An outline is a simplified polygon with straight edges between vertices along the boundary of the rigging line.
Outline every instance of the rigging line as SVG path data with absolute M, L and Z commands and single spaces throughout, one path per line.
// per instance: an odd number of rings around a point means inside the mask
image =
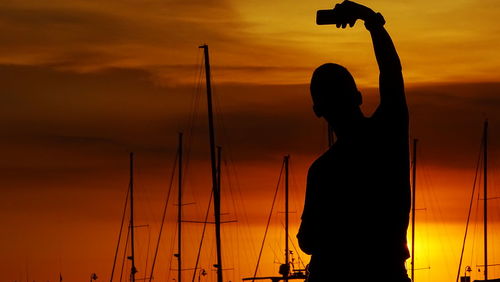
M 188 127 L 193 121 L 195 117 L 198 102 L 201 91 L 202 87 L 201 89 L 202 79 L 203 59 L 200 55 L 200 51 L 198 51 L 196 61 L 198 66 L 198 70 L 197 74 L 194 78 L 193 85 L 195 85 L 194 94 L 191 101 L 191 109 L 190 114 L 187 119 L 187 123 Z
M 301 207 L 304 201 L 300 201 L 299 198 L 297 190 L 299 190 L 295 187 L 299 186 L 296 184 L 299 183 L 295 175 L 294 164 L 293 162 L 290 162 L 289 167 L 290 173 L 290 186 L 295 189 L 291 189 L 291 193 L 292 201 L 291 201 L 295 206 L 295 210 L 299 210 L 298 209 L 297 207 Z M 298 212 L 295 213 L 296 220 L 300 220 L 300 216 Z M 302 195 L 299 197 L 302 197 L 303 193 L 299 194 Z
M 484 138 L 482 138 L 478 159 L 477 158 L 476 170 L 474 179 L 472 192 L 471 197 L 468 214 L 466 223 L 466 227 L 462 246 L 458 270 L 456 278 L 456 282 L 458 282 L 460 277 L 460 274 L 462 263 L 466 240 L 468 229 L 470 218 L 473 203 L 476 187 L 477 177 L 479 172 L 479 168 L 481 159 L 481 149 L 484 145 Z
M 281 262 L 282 256 L 281 250 L 284 249 L 281 244 L 282 239 L 281 236 L 282 236 L 281 231 L 275 231 L 274 237 L 275 237 L 279 236 L 279 240 L 276 242 L 274 242 L 274 245 L 269 244 L 271 245 L 269 247 L 273 253 L 273 262 L 277 264 L 283 264 L 282 260 Z M 276 235 L 276 233 L 279 233 L 279 235 Z
M 186 124 L 187 132 L 186 136 L 185 163 L 185 168 L 184 175 L 188 174 L 188 169 L 190 166 L 190 159 L 192 144 L 194 138 L 194 134 L 195 123 L 198 118 L 198 114 L 200 101 L 200 89 L 199 82 L 196 91 L 194 95 L 189 118 Z M 201 77 L 200 80 L 201 82 Z
M 230 140 L 231 140 L 230 135 L 231 136 L 228 132 L 226 124 L 226 119 L 222 111 L 222 105 L 221 100 L 216 88 L 216 83 L 213 83 L 214 86 L 213 89 L 214 109 L 216 113 L 215 116 L 216 121 L 220 128 L 220 136 L 219 143 L 222 143 L 226 149 L 226 153 L 224 159 L 224 163 L 228 169 L 225 172 L 227 176 L 227 181 L 231 195 L 231 199 L 235 213 L 236 219 L 239 220 L 240 215 L 237 211 L 236 206 L 237 199 L 235 195 L 233 180 L 230 170 L 232 165 L 235 176 L 236 190 L 237 195 L 242 198 L 240 186 L 238 182 L 237 174 L 234 162 L 233 152 Z M 242 216 L 247 223 L 249 222 L 246 209 L 244 204 L 242 201 L 239 206 L 238 206 L 242 212 Z M 251 242 L 250 244 L 253 250 L 257 249 L 253 243 L 253 240 L 247 240 L 244 242 Z M 252 232 L 242 233 L 248 235 Z M 229 166 L 227 160 L 228 158 L 230 164 Z
M 278 181 L 275 192 L 271 208 L 270 213 L 268 218 L 264 236 L 260 250 L 257 263 L 256 266 L 253 277 L 254 278 L 256 277 L 262 254 L 267 234 L 272 216 L 275 204 L 279 189 L 280 184 L 282 177 L 283 172 L 285 165 L 285 161 L 283 161 L 279 176 Z M 252 282 L 254 282 L 254 279 L 252 279 Z
M 120 275 L 120 280 L 118 281 L 122 282 L 123 271 L 124 269 L 125 263 L 125 259 L 127 255 L 127 249 L 129 240 L 130 228 L 128 228 L 126 239 L 125 249 L 124 252 L 122 261 L 122 265 Z
M 244 253 L 244 258 L 249 258 L 253 257 L 251 250 L 255 250 L 254 240 L 252 240 L 250 235 L 251 233 L 250 229 L 246 230 L 246 232 L 241 227 L 242 225 L 247 227 L 250 225 L 244 203 L 241 199 L 243 198 L 241 194 L 241 189 L 239 189 L 239 184 L 237 180 L 235 164 L 231 160 L 229 155 L 229 162 L 225 156 L 223 158 L 223 162 L 226 168 L 224 171 L 226 176 L 227 182 L 232 199 L 234 212 L 236 220 L 240 221 L 241 218 L 244 224 L 236 224 L 236 231 L 237 237 L 241 236 L 242 238 L 240 241 L 238 238 L 236 242 L 244 242 L 249 244 L 240 248 L 235 248 L 239 253 L 238 254 Z M 235 175 L 234 184 L 231 176 L 233 172 Z
M 478 219 L 480 212 L 479 214 L 480 202 L 480 189 L 477 194 L 477 201 L 475 213 L 474 228 L 474 233 L 472 237 L 472 247 L 471 252 L 470 265 L 472 265 L 473 264 L 475 249 L 476 236 L 478 228 L 479 221 Z M 481 176 L 479 179 L 478 187 L 481 187 Z M 482 168 L 481 166 L 480 169 Z
M 200 102 L 202 78 L 202 73 L 203 67 L 202 62 L 203 58 L 198 54 L 200 54 L 198 51 L 197 59 L 198 71 L 193 83 L 195 86 L 194 93 L 192 97 L 191 102 L 189 114 L 185 123 L 185 128 L 187 128 L 185 152 L 185 164 L 184 177 L 188 172 L 189 164 L 190 158 L 189 158 L 191 151 L 192 140 L 194 135 L 194 125 L 198 117 L 199 106 Z
M 239 184 L 236 177 L 236 188 L 234 186 L 233 181 L 233 177 L 231 177 L 230 167 L 227 160 L 228 159 L 233 168 L 234 174 L 236 175 L 235 163 L 234 165 L 233 149 L 231 145 L 231 134 L 228 133 L 228 129 L 225 116 L 223 112 L 223 104 L 217 88 L 217 82 L 216 84 L 212 78 L 213 88 L 212 95 L 214 102 L 215 120 L 219 127 L 220 136 L 219 141 L 220 145 L 224 145 L 226 153 L 223 159 L 224 164 L 227 168 L 225 171 L 227 178 L 227 182 L 230 193 L 230 199 L 231 203 L 232 201 L 235 217 L 239 222 L 240 213 L 238 212 L 236 207 L 239 207 L 242 212 L 242 216 L 248 224 L 249 222 L 246 209 L 244 203 L 242 202 L 237 206 L 237 199 L 235 193 L 242 198 L 240 189 Z M 254 250 L 256 245 L 250 244 Z M 247 240 L 247 242 L 253 242 L 253 240 Z M 250 232 L 246 233 L 250 235 Z M 237 191 L 234 191 L 235 188 Z
M 214 119 L 215 122 L 218 127 L 219 136 L 218 140 L 219 146 L 224 146 L 226 153 L 223 155 L 229 154 L 230 157 L 232 157 L 231 151 L 232 152 L 229 140 L 229 135 L 228 135 L 224 117 L 221 104 L 222 104 L 218 94 L 217 85 L 212 77 L 212 97 L 213 101 Z M 229 176 L 228 181 L 229 189 L 231 189 L 230 185 L 231 185 Z M 234 198 L 231 190 L 232 201 L 234 206 Z M 227 163 L 224 159 L 224 163 L 227 168 Z M 230 172 L 226 172 L 227 175 Z M 221 195 L 224 196 L 226 195 Z
M 191 153 L 193 150 L 193 142 L 195 134 L 195 125 L 199 119 L 200 104 L 202 89 L 203 65 L 203 57 L 199 56 L 198 52 L 198 73 L 194 96 L 193 95 L 192 102 L 190 111 L 190 115 L 186 125 L 187 131 L 185 142 L 184 162 L 183 179 L 186 179 L 184 186 L 184 194 L 188 195 L 191 188 L 189 184 L 191 180 L 186 176 L 190 174 L 190 169 Z M 202 214 L 201 213 L 196 205 L 198 214 Z M 195 201 L 197 202 L 196 193 L 194 193 L 195 197 Z
M 224 169 L 227 181 L 227 185 L 229 193 L 224 193 L 224 196 L 225 195 L 229 194 L 230 202 L 231 200 L 235 220 L 238 220 L 237 205 L 234 188 L 230 179 L 231 178 L 226 159 L 222 156 L 222 162 L 226 169 Z M 233 248 L 229 248 L 230 251 L 229 256 L 233 265 L 237 264 L 236 263 L 236 259 L 235 259 L 238 255 L 240 251 L 238 247 L 236 245 L 233 245 Z M 236 231 L 232 234 L 236 234 L 236 236 L 232 236 L 232 238 L 237 237 L 239 235 L 237 230 L 238 226 L 236 226 Z M 222 185 L 222 181 L 220 181 L 218 186 Z M 234 244 L 234 242 L 230 242 L 232 243 Z M 226 201 L 228 201 L 227 198 Z
M 174 253 L 174 248 L 176 241 L 178 228 L 177 230 L 176 226 L 178 225 L 176 225 L 170 241 L 170 246 L 168 254 L 169 253 Z M 168 257 L 170 257 L 170 258 L 168 266 L 167 277 L 167 278 L 165 281 L 175 280 L 174 279 L 170 279 L 171 271 L 173 269 L 172 266 L 172 262 L 175 256 L 173 255 Z
M 236 198 L 233 190 L 234 190 L 232 183 L 231 179 L 230 181 L 231 176 L 229 170 L 228 164 L 225 158 L 224 157 L 223 162 L 226 168 L 225 170 L 225 174 L 227 181 L 228 190 L 230 194 L 230 200 L 231 200 L 234 211 L 234 215 L 236 220 L 238 220 L 238 214 L 236 213 L 236 209 L 237 205 Z
M 298 183 L 295 177 L 294 168 L 294 162 L 290 161 L 289 165 L 290 177 L 291 181 L 290 182 L 290 186 L 293 188 L 297 186 L 296 183 Z M 299 269 L 301 264 L 305 269 L 306 265 L 300 256 L 300 252 L 298 247 L 293 243 L 293 239 L 292 239 L 289 234 L 290 240 L 296 252 L 297 258 L 299 265 Z M 291 195 L 293 199 L 292 203 L 296 204 L 295 205 L 296 210 L 299 205 L 300 207 L 300 203 L 298 202 L 297 189 L 292 189 L 292 191 Z M 295 215 L 295 219 L 300 221 L 300 216 L 298 212 L 296 212 Z
M 293 242 L 293 238 L 288 233 L 288 238 L 291 243 L 292 243 L 292 247 L 295 251 L 297 255 L 299 261 L 301 261 L 301 260 L 300 256 L 298 252 L 298 248 L 296 246 Z M 280 221 L 281 227 L 285 228 L 285 223 L 282 221 Z M 276 256 L 276 260 L 280 261 L 278 260 L 281 258 L 278 258 L 279 256 L 274 255 Z M 283 247 L 278 245 L 278 248 L 280 249 Z M 304 267 L 306 266 L 303 263 Z
M 153 278 L 154 270 L 156 262 L 159 247 L 164 223 L 167 211 L 168 204 L 170 199 L 173 183 L 177 165 L 177 161 L 180 153 L 179 150 L 175 156 L 174 161 L 174 162 L 170 179 L 170 183 L 169 188 L 166 199 L 163 211 L 161 223 L 159 233 L 156 247 L 152 264 L 151 273 L 149 279 L 150 282 Z
M 294 244 L 292 239 L 289 234 L 290 240 L 296 252 L 297 258 L 299 265 L 299 269 L 301 264 L 306 269 L 306 265 L 302 259 L 299 248 Z M 291 177 L 291 184 L 289 184 L 293 187 L 297 187 L 296 183 L 298 183 L 294 175 L 295 175 L 293 168 L 294 168 L 293 163 L 294 162 L 290 162 L 289 167 Z M 295 204 L 295 208 L 301 205 L 298 202 L 297 189 L 292 189 L 292 195 L 293 201 L 291 201 Z M 295 214 L 296 220 L 300 220 L 300 216 L 298 212 Z
M 149 225 L 148 226 L 148 240 L 146 256 L 146 261 L 144 269 L 147 269 L 148 265 L 148 261 L 150 248 L 151 236 L 151 229 Z M 143 281 L 146 281 L 146 271 L 144 271 L 144 274 Z
M 192 279 L 192 282 L 196 281 L 195 280 L 199 262 L 201 254 L 201 251 L 203 244 L 206 228 L 209 214 L 210 214 L 210 210 L 213 196 L 213 189 L 210 195 L 209 201 L 206 214 L 205 216 L 203 228 L 197 255 L 196 262 L 194 268 Z
M 202 72 L 202 66 L 203 58 L 201 55 L 201 53 L 202 51 L 198 49 L 196 53 L 196 65 L 198 65 L 198 71 L 197 76 L 194 76 L 193 86 L 194 85 L 199 86 L 199 84 L 196 84 L 201 80 Z
M 294 243 L 292 239 L 292 236 L 291 238 L 289 233 L 289 237 L 288 235 L 291 245 L 292 243 L 292 247 L 295 251 L 296 256 L 297 254 L 297 258 L 299 265 L 299 269 L 300 267 L 301 263 L 302 265 L 305 269 L 305 265 L 299 253 L 299 249 L 297 247 Z
M 128 189 L 127 187 L 126 199 L 122 215 L 121 223 L 120 228 L 117 245 L 114 258 L 113 265 L 111 273 L 110 282 L 112 282 L 114 274 L 115 267 L 120 245 L 122 233 L 124 222 L 126 212 L 128 203 L 128 200 L 130 188 L 130 183 Z
M 434 237 L 438 239 L 439 243 L 445 262 L 444 266 L 448 275 L 453 276 L 453 270 L 450 269 L 457 267 L 454 265 L 450 267 L 449 261 L 455 260 L 448 254 L 452 254 L 453 248 L 451 242 L 453 241 L 450 236 L 447 228 L 443 224 L 444 221 L 442 212 L 440 208 L 439 198 L 435 193 L 434 187 L 436 187 L 432 180 L 432 174 L 428 167 L 428 162 L 429 158 L 424 149 L 420 153 L 420 164 L 419 169 L 421 169 L 420 177 L 416 177 L 422 182 L 421 189 L 422 193 L 419 194 L 422 199 L 423 207 L 425 208 L 424 217 L 424 230 L 426 235 L 425 238 L 426 254 L 426 260 L 421 259 L 422 263 L 430 268 L 432 263 L 432 259 L 430 255 L 431 250 L 430 239 Z M 427 275 L 428 279 L 431 279 L 432 272 L 428 270 Z M 436 227 L 431 228 L 431 222 L 436 222 Z M 417 221 L 416 225 L 422 224 Z M 418 259 L 415 264 L 418 265 Z M 417 200 L 419 197 L 417 194 Z
M 247 237 L 247 240 L 243 240 L 243 242 L 247 242 L 250 246 L 250 248 L 243 248 L 247 254 L 246 257 L 248 258 L 252 257 L 251 251 L 255 251 L 256 249 L 254 241 L 251 238 L 252 231 L 247 227 L 250 226 L 245 202 L 242 200 L 246 197 L 243 197 L 242 192 L 241 186 L 239 182 L 238 172 L 236 166 L 234 162 L 231 147 L 228 143 L 228 150 L 223 159 L 225 164 L 226 168 L 225 172 L 229 187 L 233 196 L 233 186 L 235 191 L 234 201 L 238 203 L 236 205 L 241 211 L 241 216 L 240 213 L 236 214 L 236 219 L 242 219 L 245 224 L 242 224 L 248 229 L 247 232 L 243 232 L 242 234 Z M 237 225 L 238 229 L 242 225 Z M 237 211 L 235 207 L 235 213 Z M 230 176 L 233 175 L 233 177 Z
M 431 262 L 430 249 L 430 229 L 429 224 L 431 216 L 430 208 L 432 207 L 431 202 L 429 198 L 433 195 L 428 193 L 428 189 L 432 189 L 432 185 L 429 173 L 427 169 L 427 161 L 426 156 L 423 150 L 420 153 L 420 164 L 421 171 L 419 175 L 421 176 L 416 178 L 422 183 L 421 186 L 422 193 L 420 193 L 421 199 L 424 204 L 423 206 L 425 210 L 424 215 L 424 219 L 420 220 L 418 224 L 424 224 L 425 242 L 425 249 L 427 261 L 422 260 L 423 264 L 427 264 L 428 268 L 430 269 Z M 443 243 L 440 238 L 441 245 Z M 429 273 L 426 274 L 430 277 Z M 427 208 L 429 204 L 429 209 Z
M 441 208 L 442 205 L 439 200 L 440 198 L 436 193 L 436 189 L 431 188 L 436 186 L 432 181 L 430 177 L 431 174 L 427 168 L 425 164 L 419 167 L 424 170 L 421 175 L 428 175 L 427 180 L 430 185 L 430 189 L 427 189 L 429 195 L 428 199 L 430 200 L 428 209 L 433 212 L 428 213 L 436 220 L 434 221 L 438 223 L 435 229 L 439 234 L 439 240 L 444 237 L 448 238 L 446 242 L 439 245 L 442 251 L 443 257 L 448 257 L 445 259 L 446 269 L 449 276 L 453 275 L 450 271 L 449 262 L 455 259 L 449 254 L 453 253 L 453 249 L 449 243 L 452 241 L 447 227 L 444 223 L 444 214 Z M 425 157 L 424 151 L 422 151 L 422 161 Z M 456 264 L 452 267 L 455 268 Z M 421 188 L 425 188 L 424 186 Z
M 195 87 L 194 96 L 192 97 L 190 113 L 186 123 L 186 127 L 189 128 L 188 132 L 190 137 L 194 136 L 193 135 L 194 127 L 194 123 L 198 117 L 199 105 L 201 97 L 202 87 L 201 88 L 202 83 L 203 65 L 203 61 L 202 63 L 203 58 L 201 58 L 201 61 L 197 64 L 199 65 L 197 78 L 194 84 L 196 85 Z

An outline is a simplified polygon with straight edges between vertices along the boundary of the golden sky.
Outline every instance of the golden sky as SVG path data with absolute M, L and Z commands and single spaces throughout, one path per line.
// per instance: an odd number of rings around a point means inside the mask
M 23 0 L 0 2 L 0 126 L 0 143 L 2 155 L 0 159 L 0 219 L 3 226 L 0 235 L 0 272 L 7 281 L 57 281 L 61 272 L 65 281 L 87 281 L 90 273 L 96 272 L 102 281 L 109 278 L 128 179 L 128 151 L 137 153 L 137 221 L 151 226 L 138 231 L 141 276 L 144 272 L 148 237 L 154 242 L 176 150 L 177 132 L 185 131 L 190 152 L 186 175 L 186 201 L 197 203 L 186 207 L 186 217 L 203 218 L 210 187 L 203 81 L 198 78 L 203 55 L 197 46 L 207 43 L 210 47 L 217 115 L 218 143 L 223 146 L 227 174 L 224 183 L 228 190 L 223 205 L 229 219 L 239 219 L 234 225 L 226 228 L 228 280 L 237 281 L 252 274 L 283 157 L 287 153 L 292 155 L 293 199 L 292 233 L 296 232 L 302 207 L 306 171 L 309 165 L 326 147 L 325 124 L 312 114 L 307 86 L 313 69 L 322 63 L 335 62 L 345 65 L 352 73 L 365 96 L 363 108 L 368 115 L 376 107 L 378 74 L 369 35 L 361 23 L 347 30 L 315 25 L 315 10 L 333 7 L 335 3 L 327 1 L 261 1 L 209 0 L 41 1 Z M 411 136 L 420 139 L 419 181 L 422 191 L 417 200 L 426 210 L 418 214 L 419 232 L 417 267 L 432 267 L 416 273 L 419 281 L 442 281 L 455 279 L 458 258 L 484 118 L 491 120 L 491 194 L 498 197 L 498 167 L 495 160 L 500 151 L 500 84 L 498 48 L 500 44 L 500 7 L 496 1 L 367 0 L 362 3 L 383 14 L 402 61 L 411 115 Z M 169 274 L 171 257 L 175 206 L 170 206 L 168 224 L 155 281 L 170 281 L 176 274 Z M 275 274 L 283 245 L 268 243 L 261 275 Z M 199 227 L 186 227 L 186 266 L 192 263 Z M 210 274 L 202 280 L 214 281 L 211 235 L 203 262 Z M 492 229 L 491 262 L 495 264 L 499 234 Z M 270 242 L 283 242 L 280 228 L 276 228 Z M 282 209 L 277 208 L 275 226 L 279 227 Z M 492 273 L 500 277 L 500 269 L 492 268 Z M 493 200 L 492 209 L 499 208 Z

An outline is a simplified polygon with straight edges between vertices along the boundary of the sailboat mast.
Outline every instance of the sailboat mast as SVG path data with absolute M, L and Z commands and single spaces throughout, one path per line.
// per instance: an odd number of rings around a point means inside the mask
M 212 186 L 214 198 L 214 206 L 215 228 L 216 237 L 217 259 L 217 264 L 215 265 L 217 270 L 217 282 L 223 282 L 222 269 L 222 257 L 221 246 L 220 223 L 220 193 L 217 181 L 217 176 L 215 144 L 215 132 L 213 119 L 212 98 L 210 67 L 209 58 L 208 45 L 203 45 L 198 48 L 204 48 L 205 67 L 206 81 L 207 95 L 208 117 L 209 128 L 210 150 L 211 162 L 212 182 Z
M 488 217 L 487 208 L 487 204 L 488 200 L 487 195 L 487 159 L 488 137 L 488 120 L 485 120 L 484 125 L 484 150 L 484 154 L 483 158 L 484 162 L 483 169 L 484 167 L 484 266 L 485 264 L 484 273 L 485 281 L 488 280 L 488 259 L 487 236 L 487 215 Z
M 135 265 L 134 241 L 134 214 L 133 195 L 134 177 L 133 179 L 134 173 L 134 154 L 132 151 L 130 154 L 130 213 L 130 223 L 131 245 L 131 255 L 130 257 L 132 266 L 131 267 L 131 282 L 135 282 L 135 274 L 137 271 Z
M 285 262 L 286 268 L 287 270 L 285 274 L 284 281 L 288 281 L 289 271 L 289 239 L 288 241 L 289 233 L 289 155 L 284 156 L 285 168 Z
M 415 258 L 415 231 L 416 213 L 415 215 L 416 207 L 416 175 L 417 153 L 417 145 L 418 141 L 417 139 L 413 139 L 413 156 L 412 165 L 413 169 L 412 176 L 412 227 L 412 238 L 411 255 L 412 253 L 411 260 L 411 281 L 414 282 Z
M 182 242 L 182 189 L 182 171 L 183 141 L 183 134 L 179 132 L 178 157 L 178 252 L 177 256 L 178 262 L 178 277 L 176 281 L 181 282 L 182 274 L 182 259 L 181 254 L 182 246 L 181 242 Z

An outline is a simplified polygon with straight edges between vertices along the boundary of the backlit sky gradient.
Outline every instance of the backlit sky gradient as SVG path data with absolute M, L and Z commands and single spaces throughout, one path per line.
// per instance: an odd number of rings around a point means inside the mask
M 87 281 L 93 271 L 103 280 L 109 279 L 128 180 L 128 151 L 137 153 L 137 224 L 150 224 L 151 246 L 155 242 L 176 148 L 177 132 L 184 130 L 190 152 L 186 175 L 186 202 L 197 202 L 185 207 L 187 218 L 203 218 L 210 190 L 205 103 L 203 82 L 198 79 L 203 54 L 197 47 L 206 42 L 210 47 L 217 115 L 218 143 L 223 146 L 226 163 L 223 187 L 226 191 L 223 206 L 228 220 L 237 219 L 239 223 L 225 224 L 227 251 L 227 280 L 237 281 L 252 274 L 284 154 L 292 154 L 292 238 L 296 232 L 302 207 L 306 171 L 309 165 L 326 147 L 326 125 L 312 114 L 308 90 L 310 76 L 315 67 L 328 61 L 345 65 L 353 74 L 364 96 L 363 108 L 368 115 L 376 107 L 378 74 L 369 35 L 361 23 L 347 30 L 315 25 L 315 10 L 331 8 L 336 3 L 327 1 L 167 1 L 107 1 L 3 1 L 0 5 L 0 143 L 2 155 L 0 159 L 0 221 L 0 272 L 4 281 L 58 281 L 61 272 L 65 281 Z M 418 206 L 427 210 L 417 214 L 419 222 L 417 268 L 432 268 L 416 272 L 418 281 L 450 281 L 456 278 L 458 258 L 484 119 L 490 120 L 491 197 L 500 196 L 497 160 L 500 152 L 500 56 L 498 52 L 500 44 L 500 7 L 496 1 L 446 0 L 437 2 L 428 0 L 368 1 L 361 2 L 383 14 L 402 61 L 411 115 L 411 135 L 420 139 Z M 281 231 L 275 227 L 265 252 L 261 275 L 276 274 L 283 247 Z M 168 275 L 175 225 L 168 223 L 162 244 L 155 281 L 171 281 L 175 274 Z M 200 226 L 187 226 L 185 267 L 192 267 Z M 139 272 L 144 275 L 148 230 L 138 229 Z M 209 234 L 203 265 L 210 273 L 201 280 L 214 281 L 212 240 Z M 499 232 L 492 231 L 490 263 L 500 263 Z M 491 201 L 491 220 L 500 222 L 497 202 Z M 168 222 L 174 221 L 175 207 L 170 202 Z M 492 276 L 500 277 L 500 268 L 490 269 Z M 276 217 L 282 217 L 282 207 L 276 207 Z M 465 264 L 474 266 L 483 262 L 471 260 Z M 274 226 L 280 227 L 279 218 L 273 221 Z M 191 271 L 186 271 L 186 279 L 191 279 Z M 481 248 L 476 238 L 476 251 Z

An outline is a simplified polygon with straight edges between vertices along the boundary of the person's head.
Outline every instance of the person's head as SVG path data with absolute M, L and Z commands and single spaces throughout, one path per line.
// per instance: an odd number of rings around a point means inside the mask
M 362 97 L 356 86 L 355 82 L 352 76 L 346 68 L 337 64 L 328 63 L 320 66 L 313 73 L 310 86 L 310 90 L 313 102 L 313 110 L 318 117 L 324 117 L 327 121 L 333 125 L 343 121 L 347 121 L 355 115 L 361 114 L 359 107 L 362 102 Z

